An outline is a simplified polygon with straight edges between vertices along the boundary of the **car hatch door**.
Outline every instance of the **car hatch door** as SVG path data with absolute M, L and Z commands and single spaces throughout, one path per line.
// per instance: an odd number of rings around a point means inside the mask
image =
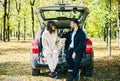
M 79 22 L 82 23 L 84 22 L 89 12 L 87 7 L 83 7 L 78 5 L 53 5 L 55 6 L 51 5 L 53 6 L 49 6 L 37 8 L 36 13 L 39 20 L 40 24 L 42 24 L 49 20 L 57 20 L 55 21 L 64 20 L 69 20 L 74 19 L 72 18 L 78 19 Z

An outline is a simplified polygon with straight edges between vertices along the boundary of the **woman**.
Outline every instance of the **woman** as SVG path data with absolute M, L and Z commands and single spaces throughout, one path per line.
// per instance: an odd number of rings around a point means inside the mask
M 59 40 L 55 26 L 55 23 L 52 21 L 48 21 L 46 30 L 43 32 L 42 39 L 43 53 L 43 54 L 46 58 L 49 68 L 51 72 L 51 76 L 54 78 L 57 78 L 57 73 L 55 71 L 58 61 L 59 49 L 57 45 L 57 43 Z

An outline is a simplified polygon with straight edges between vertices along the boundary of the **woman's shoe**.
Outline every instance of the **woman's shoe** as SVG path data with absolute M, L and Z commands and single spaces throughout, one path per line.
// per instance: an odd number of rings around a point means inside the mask
M 52 78 L 56 78 L 54 79 L 58 78 L 58 76 L 56 72 L 51 72 L 51 74 Z

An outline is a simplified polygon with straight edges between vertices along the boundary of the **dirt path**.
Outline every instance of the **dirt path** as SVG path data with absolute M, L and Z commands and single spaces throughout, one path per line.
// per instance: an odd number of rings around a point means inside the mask
M 31 46 L 31 42 L 30 40 L 25 42 L 22 41 L 18 42 L 14 41 L 3 43 L 5 42 L 0 42 L 0 81 L 66 81 L 66 78 L 68 77 L 64 77 L 66 75 L 59 75 L 63 77 L 65 78 L 61 79 L 57 79 L 55 80 L 45 75 L 44 76 L 40 76 L 34 77 L 30 75 L 30 67 L 29 62 L 30 58 L 29 53 Z M 106 43 L 100 40 L 93 40 L 94 42 L 93 41 L 94 55 L 95 60 L 94 63 L 94 76 L 91 78 L 82 77 L 81 81 L 120 81 L 120 51 L 117 47 L 116 41 L 112 41 L 112 57 L 109 57 L 107 53 Z

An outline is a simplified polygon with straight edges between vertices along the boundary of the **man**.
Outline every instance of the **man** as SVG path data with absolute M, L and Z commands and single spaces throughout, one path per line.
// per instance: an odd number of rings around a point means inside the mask
M 68 69 L 69 72 L 71 72 L 71 74 L 69 78 L 68 77 L 68 81 L 73 81 L 75 79 L 77 81 L 80 79 L 80 75 L 78 74 L 80 74 L 79 69 L 80 63 L 82 59 L 84 51 L 85 51 L 85 47 L 86 39 L 85 34 L 79 27 L 79 23 L 77 19 L 73 19 L 72 21 L 71 19 L 70 26 L 73 30 L 71 34 L 71 38 L 70 42 L 69 47 L 66 54 L 66 59 L 69 66 Z

